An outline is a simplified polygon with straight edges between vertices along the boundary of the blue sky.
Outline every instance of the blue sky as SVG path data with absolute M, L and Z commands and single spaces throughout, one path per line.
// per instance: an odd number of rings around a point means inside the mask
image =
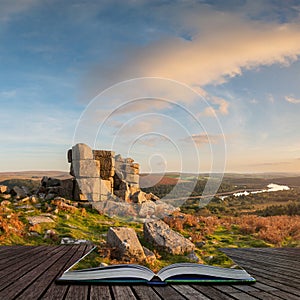
M 141 163 L 143 171 L 153 170 L 157 171 L 170 170 L 197 171 L 222 170 L 240 172 L 299 171 L 300 167 L 300 60 L 300 1 L 238 1 L 111 1 L 1 0 L 0 5 L 0 132 L 1 136 L 0 159 L 1 171 L 32 170 L 68 170 L 65 153 L 74 142 L 84 141 L 92 146 L 114 150 L 119 153 L 132 156 Z M 147 81 L 131 80 L 140 77 L 154 77 L 162 80 Z M 106 89 L 125 80 L 129 80 L 128 84 L 116 86 L 101 94 Z

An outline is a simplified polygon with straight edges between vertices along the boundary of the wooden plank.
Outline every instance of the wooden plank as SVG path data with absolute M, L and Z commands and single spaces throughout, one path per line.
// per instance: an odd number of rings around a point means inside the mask
M 235 299 L 240 300 L 255 300 L 259 299 L 246 293 L 234 293 L 230 295 Z
M 213 286 L 206 285 L 202 285 L 198 284 L 200 285 L 192 285 L 192 287 L 199 291 L 208 297 L 212 299 L 225 300 L 234 299 L 234 298 L 230 296 L 227 293 L 227 295 L 224 293 L 213 288 Z
M 276 290 L 278 291 L 272 291 L 271 290 L 270 295 L 273 297 L 277 296 L 282 298 L 281 299 L 295 300 L 299 300 L 300 298 L 299 293 L 297 296 L 287 292 Z
M 268 278 L 278 282 L 285 282 L 286 285 L 291 287 L 298 288 L 299 286 L 299 281 L 298 277 L 293 277 L 296 275 L 293 275 L 288 272 L 284 269 L 281 270 L 277 272 L 272 271 L 272 270 L 261 267 L 261 265 L 260 264 L 259 269 L 257 265 L 249 264 L 248 262 L 242 261 L 237 261 L 239 265 L 246 268 L 247 272 L 248 270 L 255 278 L 255 274 L 260 275 L 266 278 Z
M 243 260 L 248 260 L 265 263 L 271 263 L 274 267 L 276 266 L 280 266 L 294 270 L 296 266 L 300 266 L 300 262 L 293 260 L 293 257 L 289 256 L 284 257 L 280 257 L 274 253 L 270 253 L 258 254 L 258 252 L 248 251 L 243 250 L 245 251 L 224 251 L 224 254 L 225 253 L 231 257 L 235 257 L 245 259 Z M 298 256 L 299 254 L 300 256 L 300 250 L 299 252 Z M 276 265 L 273 264 L 276 262 Z
M 60 251 L 60 249 L 56 247 L 47 247 L 45 251 L 41 253 L 41 252 L 38 253 L 29 257 L 25 260 L 20 260 L 15 264 L 8 269 L 2 270 L 0 272 L 0 291 L 7 287 L 8 286 L 14 281 L 25 274 L 30 272 L 33 269 L 53 255 L 55 253 Z
M 283 281 L 275 281 L 273 277 L 272 279 L 272 276 L 263 275 L 264 277 L 261 276 L 260 270 L 255 269 L 251 269 L 251 272 L 256 279 L 263 283 L 276 288 L 279 290 L 285 291 L 285 292 L 297 295 L 297 297 L 300 293 L 300 290 L 291 286 L 287 285 L 287 282 Z
M 8 258 L 10 258 L 17 254 L 24 252 L 24 251 L 27 247 L 14 246 L 10 246 L 3 249 L 2 250 L 0 253 L 0 261 L 1 263 Z M 29 250 L 34 248 L 33 246 L 29 246 L 28 249 Z
M 115 300 L 125 300 L 123 299 L 129 300 L 133 300 L 137 299 L 134 294 L 130 287 L 129 286 L 121 285 L 113 285 L 112 288 L 113 295 Z
M 11 249 L 11 255 L 4 258 L 0 262 L 0 270 L 2 271 L 7 268 L 10 268 L 20 261 L 26 261 L 27 258 L 37 254 L 38 253 L 45 250 L 50 247 L 44 246 L 37 246 L 35 247 L 30 247 L 28 250 L 26 246 L 22 249 L 18 249 L 18 251 Z
M 64 269 L 66 264 L 78 250 L 79 246 L 74 246 L 70 251 L 66 251 L 64 255 L 58 259 L 55 263 L 46 270 L 29 286 L 22 293 L 18 295 L 18 299 L 22 300 L 23 298 L 24 300 L 31 299 L 38 299 L 58 276 L 59 270 Z M 63 247 L 67 250 L 69 246 L 61 246 Z M 84 250 L 85 246 L 83 246 Z
M 44 293 L 43 295 L 43 299 L 51 299 L 55 300 L 58 299 L 62 299 L 66 293 L 68 288 L 68 285 L 57 284 L 53 281 L 51 284 Z M 57 276 L 58 277 L 67 269 L 92 248 L 89 246 L 85 247 L 81 246 L 77 246 L 77 249 L 75 253 L 72 257 L 70 261 L 63 267 L 59 268 Z
M 172 285 L 172 287 L 186 297 L 186 298 L 196 300 L 210 300 L 210 298 L 209 298 L 202 293 L 194 289 L 192 286 L 188 285 L 179 285 L 175 284 L 177 285 Z
M 93 300 L 109 300 L 113 299 L 110 291 L 109 286 L 101 285 L 91 285 L 90 290 L 90 299 Z
M 254 287 L 260 290 L 268 292 L 269 291 L 275 291 L 278 289 L 276 288 L 275 288 L 260 282 L 257 282 L 253 284 Z
M 88 285 L 71 285 L 69 288 L 67 293 L 65 297 L 65 300 L 84 300 L 88 299 L 89 287 Z
M 287 298 L 281 298 L 271 294 L 264 291 L 257 291 L 255 292 L 251 292 L 251 296 L 252 295 L 259 299 L 266 300 L 276 300 L 289 299 Z
M 25 250 L 30 251 L 37 247 L 18 247 L 12 246 L 6 249 L 6 250 L 1 252 L 0 255 L 0 263 L 2 264 L 8 259 L 10 259 L 17 255 L 21 253 L 24 253 Z
M 248 251 L 242 250 L 244 251 L 224 251 L 224 253 L 226 253 L 232 257 L 242 258 L 242 259 L 254 261 L 257 263 L 261 262 L 262 263 L 268 263 L 273 265 L 273 267 L 283 267 L 293 270 L 291 271 L 295 270 L 295 267 L 300 267 L 300 262 L 295 260 L 293 257 L 296 255 L 290 255 L 290 254 L 281 257 L 274 252 L 272 253 L 267 252 L 265 253 L 252 251 Z M 300 254 L 300 250 L 298 254 L 299 256 Z
M 187 299 L 187 298 L 183 296 L 179 293 L 173 288 L 171 286 L 167 285 L 168 286 L 154 286 L 153 288 L 162 299 L 169 299 L 178 300 Z
M 46 259 L 38 262 L 40 263 L 28 272 L 19 278 L 3 290 L 0 293 L 0 300 L 2 296 L 6 298 L 3 299 L 12 299 L 22 292 L 25 289 L 30 285 L 46 270 L 62 256 L 65 255 L 66 251 L 62 249 L 64 249 L 64 247 L 53 247 L 53 252 L 58 250 L 58 252 L 57 252 L 51 256 L 46 258 Z M 67 247 L 69 252 L 73 248 L 71 247 Z
M 150 286 L 140 285 L 132 285 L 131 288 L 133 289 L 134 293 L 137 297 L 138 299 L 143 300 L 159 300 L 161 299 L 156 293 Z

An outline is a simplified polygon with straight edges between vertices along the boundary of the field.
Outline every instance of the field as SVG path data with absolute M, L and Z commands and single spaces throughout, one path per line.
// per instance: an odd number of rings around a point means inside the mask
M 206 207 L 201 207 L 201 198 L 191 198 L 181 208 L 181 212 L 165 217 L 164 221 L 177 231 L 194 242 L 196 246 L 196 254 L 202 262 L 214 265 L 229 266 L 234 263 L 217 249 L 227 247 L 300 247 L 300 177 L 274 174 L 262 175 L 246 175 L 226 174 L 218 193 L 231 192 L 241 189 L 264 188 L 270 183 L 276 183 L 291 186 L 290 190 L 235 197 L 231 195 L 223 200 L 217 194 Z M 0 244 L 4 245 L 23 244 L 31 245 L 44 244 L 59 244 L 62 237 L 66 237 L 89 240 L 100 247 L 99 261 L 110 263 L 109 252 L 105 244 L 106 234 L 110 226 L 127 226 L 135 229 L 142 243 L 156 254 L 158 260 L 150 266 L 154 270 L 178 261 L 190 261 L 186 256 L 175 256 L 162 252 L 157 251 L 143 239 L 142 230 L 142 224 L 138 222 L 132 217 L 120 219 L 105 216 L 90 208 L 78 208 L 74 210 L 65 210 L 55 211 L 52 201 L 40 201 L 35 205 L 28 203 L 14 203 L 4 206 L 0 198 Z M 155 186 L 144 189 L 163 196 L 177 184 L 182 185 L 182 192 L 186 191 L 190 181 L 194 180 L 191 174 L 187 174 L 179 184 L 175 173 L 163 177 Z M 2 183 L 27 185 L 34 190 L 35 185 L 39 182 L 33 173 L 28 174 L 25 178 L 21 176 L 2 177 Z M 28 221 L 28 216 L 49 215 L 54 221 L 50 223 L 44 223 L 32 226 Z M 202 175 L 197 178 L 196 187 L 193 193 L 194 197 L 200 196 L 207 179 L 206 175 Z M 45 233 L 50 230 L 56 233 L 49 237 L 45 238 Z

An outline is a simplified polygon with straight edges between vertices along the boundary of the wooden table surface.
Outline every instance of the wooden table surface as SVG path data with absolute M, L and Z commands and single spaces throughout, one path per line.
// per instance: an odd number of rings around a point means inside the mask
M 134 299 L 168 299 L 172 300 L 181 299 L 239 299 L 243 300 L 252 299 L 300 299 L 300 248 L 259 248 L 221 249 L 239 265 L 243 267 L 253 276 L 257 279 L 256 283 L 251 285 L 225 284 L 172 285 L 158 287 L 139 285 L 57 285 L 54 280 L 66 269 L 92 248 L 87 245 L 62 245 L 60 246 L 0 246 L 0 299 L 6 300 L 13 299 L 121 299 L 129 300 Z

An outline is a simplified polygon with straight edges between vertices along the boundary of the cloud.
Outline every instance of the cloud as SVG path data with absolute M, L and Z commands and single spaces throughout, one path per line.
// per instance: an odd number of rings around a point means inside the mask
M 146 137 L 148 136 L 143 137 L 140 139 L 138 141 L 139 144 L 142 144 L 148 147 L 154 147 L 161 143 L 164 143 L 168 141 L 168 139 L 166 137 L 157 135 L 158 136 L 154 136 Z
M 202 133 L 200 134 L 194 134 L 183 139 L 183 141 L 189 143 L 192 141 L 198 146 L 200 147 L 206 144 L 218 144 L 219 141 L 225 138 L 224 137 L 224 136 L 220 134 L 215 135 Z
M 210 84 L 221 84 L 233 77 L 241 75 L 245 69 L 253 69 L 263 65 L 271 65 L 277 63 L 286 66 L 297 59 L 300 52 L 300 24 L 290 23 L 281 24 L 247 19 L 245 15 L 237 13 L 214 11 L 209 6 L 199 4 L 194 10 L 190 7 L 182 7 L 178 5 L 173 8 L 169 6 L 168 15 L 177 22 L 173 24 L 180 32 L 176 34 L 170 34 L 159 40 L 150 42 L 145 45 L 122 50 L 123 60 L 117 64 L 109 62 L 107 66 L 103 65 L 93 68 L 88 79 L 89 87 L 95 91 L 121 81 L 142 76 L 153 76 L 173 79 L 195 87 L 204 86 Z M 225 114 L 229 111 L 226 102 L 220 102 L 220 112 Z M 188 31 L 190 38 L 186 38 L 182 35 L 182 31 Z M 166 6 L 163 10 L 167 11 Z
M 285 99 L 287 102 L 295 104 L 300 104 L 300 99 L 295 98 L 292 96 L 286 96 Z

